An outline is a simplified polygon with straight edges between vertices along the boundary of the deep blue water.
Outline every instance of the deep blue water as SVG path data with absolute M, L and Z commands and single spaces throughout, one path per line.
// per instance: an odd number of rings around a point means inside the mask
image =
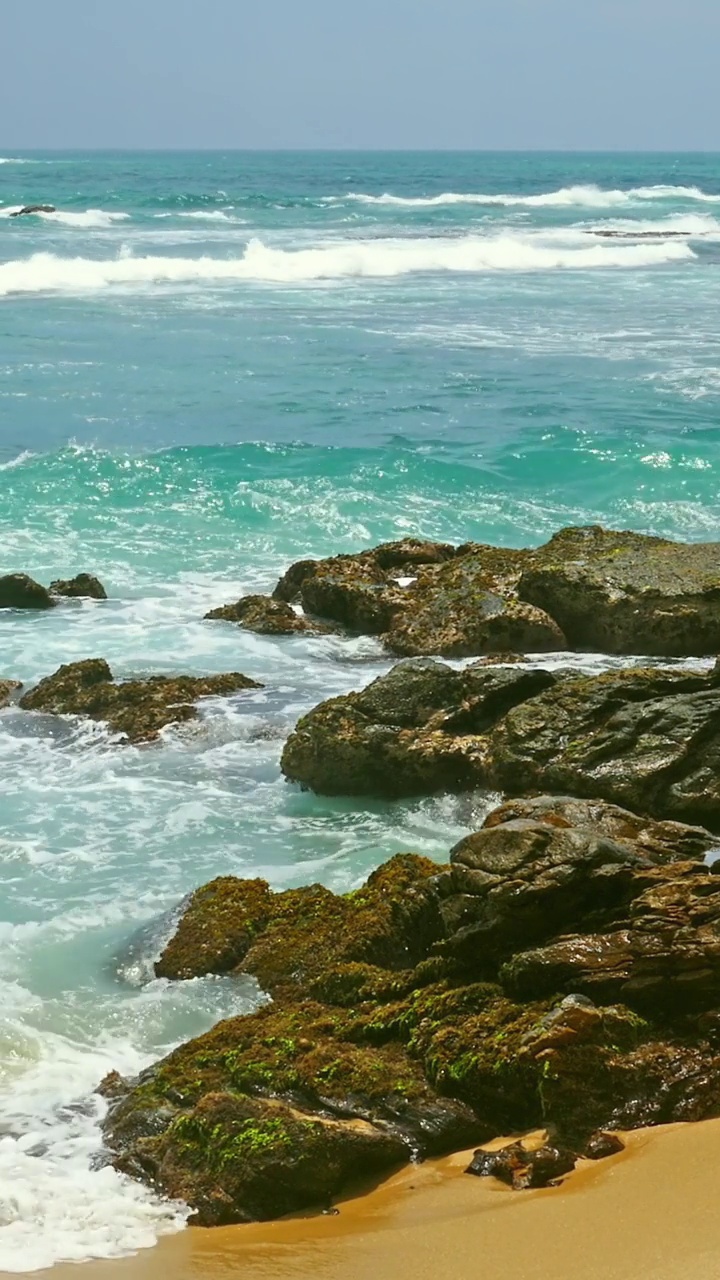
M 254 994 L 226 983 L 171 984 L 150 981 L 142 963 L 118 973 L 115 958 L 135 929 L 217 873 L 264 874 L 278 887 L 313 880 L 348 888 L 397 848 L 415 848 L 439 856 L 480 818 L 488 797 L 438 798 L 392 805 L 317 799 L 283 784 L 278 769 L 280 746 L 298 714 L 321 698 L 365 683 L 389 665 L 373 640 L 271 640 L 200 620 L 208 607 L 269 586 L 290 560 L 406 535 L 538 543 L 563 523 L 597 521 L 693 539 L 718 536 L 720 156 L 605 155 L 119 154 L 6 156 L 0 166 L 0 573 L 23 568 L 44 581 L 88 568 L 102 577 L 112 598 L 40 616 L 2 615 L 2 675 L 31 681 L 71 659 L 104 655 L 116 672 L 242 670 L 267 682 L 264 693 L 208 708 L 201 732 L 172 734 L 152 751 L 121 748 L 99 726 L 61 726 L 11 710 L 0 714 L 0 995 L 0 1270 L 30 1270 L 60 1259 L 110 1255 L 150 1243 L 178 1220 L 139 1189 L 91 1166 L 99 1141 L 94 1112 L 63 1112 L 111 1067 L 132 1070 L 230 1010 L 247 1007 Z M 55 204 L 56 214 L 10 218 L 12 209 L 35 201 Z

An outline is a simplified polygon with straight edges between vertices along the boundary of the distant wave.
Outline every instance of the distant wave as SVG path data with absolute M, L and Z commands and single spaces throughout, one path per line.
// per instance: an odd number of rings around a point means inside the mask
M 629 190 L 606 190 L 595 185 L 576 185 L 550 192 L 530 195 L 446 192 L 435 196 L 423 197 L 402 197 L 388 193 L 378 196 L 361 193 L 349 193 L 345 196 L 326 197 L 326 203 L 341 203 L 347 200 L 371 205 L 425 208 L 458 205 L 542 207 L 578 207 L 608 209 L 650 200 L 681 200 L 720 203 L 720 196 L 704 192 L 697 187 L 675 186 L 657 186 L 633 188 Z
M 388 278 L 423 272 L 478 273 L 500 271 L 529 271 L 648 266 L 694 258 L 693 251 L 682 241 L 636 245 L 613 242 L 566 247 L 514 236 L 500 236 L 493 238 L 472 237 L 374 241 L 348 241 L 320 248 L 287 251 L 268 247 L 258 240 L 252 240 L 241 258 L 146 256 L 122 256 L 108 260 L 66 258 L 44 253 L 0 265 L 0 294 L 96 290 L 114 286 L 203 282 L 250 281 L 297 283 L 358 277 Z
M 130 215 L 124 212 L 110 212 L 99 209 L 90 209 L 82 212 L 64 211 L 58 211 L 51 213 L 39 213 L 27 216 L 40 218 L 44 221 L 80 229 L 107 228 L 111 226 L 116 222 L 129 219 Z M 19 211 L 23 206 L 19 205 L 0 207 L 0 217 L 8 218 L 14 213 Z
M 28 164 L 41 163 L 39 161 L 32 159 L 9 157 L 0 157 L 0 165 L 5 164 Z

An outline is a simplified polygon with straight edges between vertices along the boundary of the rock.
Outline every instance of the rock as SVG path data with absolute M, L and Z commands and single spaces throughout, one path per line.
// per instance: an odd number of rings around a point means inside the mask
M 321 704 L 299 721 L 283 752 L 281 767 L 287 777 L 323 794 L 370 794 L 401 796 L 446 789 L 463 790 L 487 782 L 485 730 L 513 704 L 553 686 L 557 679 L 552 673 L 482 665 L 457 672 L 443 663 L 422 659 L 403 662 L 359 693 L 333 699 Z
M 292 564 L 280 579 L 273 592 L 274 599 L 288 603 L 298 603 L 300 596 L 300 592 L 304 581 L 314 574 L 319 561 L 311 559 L 306 559 Z
M 21 682 L 10 680 L 0 680 L 0 708 L 7 706 L 13 699 L 16 692 L 22 688 Z
M 492 828 L 508 821 L 523 820 L 546 823 L 560 829 L 569 827 L 589 829 L 619 843 L 628 845 L 641 856 L 647 857 L 657 865 L 668 862 L 703 861 L 706 855 L 718 847 L 718 838 L 706 829 L 678 822 L 652 820 L 602 800 L 590 800 L 545 795 L 527 799 L 515 799 L 505 802 L 489 814 L 484 824 L 485 828 Z
M 720 646 L 720 543 L 679 544 L 639 534 L 611 532 L 596 527 L 560 532 L 545 546 L 540 562 L 524 569 L 518 585 L 519 598 L 549 613 L 566 635 L 570 647 L 622 654 L 637 653 L 676 656 L 715 654 Z
M 625 1150 L 625 1145 L 617 1135 L 599 1131 L 590 1137 L 582 1153 L 583 1158 L 595 1161 L 607 1158 Z
M 478 1176 L 493 1176 L 516 1190 L 532 1189 L 558 1185 L 562 1178 L 574 1169 L 577 1156 L 567 1149 L 546 1145 L 535 1150 L 527 1150 L 520 1141 L 498 1151 L 477 1150 L 466 1172 Z
M 613 806 L 540 796 L 528 817 L 514 817 L 508 805 L 454 850 L 449 869 L 413 855 L 398 855 L 376 871 L 361 889 L 339 896 L 318 885 L 273 894 L 264 882 L 220 878 L 189 897 L 156 972 L 175 978 L 212 972 L 254 976 L 272 1000 L 249 1015 L 227 1019 L 129 1081 L 112 1074 L 100 1087 L 109 1104 L 104 1138 L 116 1168 L 192 1205 L 200 1223 L 245 1221 L 323 1204 L 362 1172 L 375 1172 L 416 1156 L 464 1149 L 498 1135 L 542 1128 L 554 1135 L 538 1153 L 516 1145 L 508 1154 L 478 1154 L 475 1172 L 498 1172 L 515 1187 L 549 1185 L 571 1169 L 577 1151 L 591 1158 L 617 1148 L 607 1131 L 720 1115 L 720 1032 L 717 1025 L 720 879 L 701 863 L 704 832 L 632 817 Z M 448 671 L 421 664 L 397 709 L 407 722 L 423 716 L 436 678 L 446 681 Z M 680 863 L 671 859 L 673 842 L 694 856 Z M 494 685 L 493 697 L 508 697 L 508 686 Z M 383 705 L 387 689 L 371 695 Z
M 22 573 L 8 574 L 0 577 L 0 608 L 45 610 L 54 607 L 55 603 L 48 589 L 35 581 L 26 574 Z
M 56 580 L 50 583 L 50 591 L 56 595 L 73 598 L 91 598 L 99 600 L 107 600 L 107 592 L 97 577 L 86 573 L 82 573 L 69 580 Z
M 52 213 L 56 212 L 56 207 L 48 204 L 38 204 L 23 207 L 10 213 L 10 217 L 17 217 L 40 213 Z
M 271 635 L 281 635 L 295 633 L 327 634 L 335 629 L 330 626 L 297 614 L 290 604 L 261 595 L 251 595 L 242 598 L 233 604 L 214 609 L 205 615 L 205 619 L 214 620 L 218 619 L 239 623 L 243 628 L 260 634 Z
M 190 897 L 175 931 L 155 966 L 156 976 L 173 979 L 189 979 L 211 973 L 222 974 L 236 968 L 245 957 L 256 934 L 267 927 L 272 913 L 270 888 L 263 879 L 244 880 L 233 877 L 220 877 L 195 891 Z
M 486 771 L 494 786 L 516 794 L 547 791 L 603 799 L 639 813 L 720 829 L 720 673 L 636 668 L 586 678 L 570 679 L 510 710 L 491 730 Z
M 115 683 L 110 668 L 103 659 L 90 659 L 62 666 L 55 674 L 45 678 L 21 698 L 20 705 L 23 709 L 61 715 L 80 715 L 106 722 L 112 730 L 133 744 L 154 741 L 165 726 L 197 718 L 196 700 L 209 696 L 227 696 L 236 692 L 261 686 L 243 675 L 235 673 L 205 677 L 157 676 Z

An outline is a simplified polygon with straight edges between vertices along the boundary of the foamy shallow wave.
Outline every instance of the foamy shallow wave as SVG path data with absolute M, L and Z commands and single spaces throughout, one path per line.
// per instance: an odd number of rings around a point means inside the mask
M 528 195 L 448 192 L 430 197 L 404 197 L 386 193 L 379 196 L 353 192 L 341 197 L 328 197 L 328 203 L 341 203 L 347 200 L 371 205 L 425 208 L 459 205 L 468 205 L 541 208 L 546 207 L 561 207 L 612 208 L 632 204 L 640 201 L 673 199 L 720 203 L 720 195 L 707 193 L 696 187 L 676 186 L 659 186 L 632 188 L 627 191 L 617 189 L 607 190 L 595 185 L 575 185 L 552 192 Z
M 0 265 L 0 296 L 22 293 L 97 290 L 115 286 L 241 281 L 297 283 L 358 277 L 387 278 L 427 272 L 475 273 L 502 271 L 539 271 L 560 269 L 635 268 L 693 259 L 694 254 L 686 244 L 677 242 L 638 245 L 596 244 L 583 247 L 507 235 L 495 237 L 400 239 L 381 241 L 350 241 L 303 250 L 271 249 L 258 240 L 251 241 L 242 257 L 217 259 L 205 256 L 196 258 L 154 256 L 134 257 L 125 255 L 111 260 L 74 259 L 43 253 Z

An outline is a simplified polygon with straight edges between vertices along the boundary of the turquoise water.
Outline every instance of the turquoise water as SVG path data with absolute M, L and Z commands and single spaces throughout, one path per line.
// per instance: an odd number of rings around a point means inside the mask
M 156 936 L 127 954 L 128 940 L 196 885 L 219 873 L 263 874 L 277 887 L 317 880 L 344 890 L 401 847 L 439 855 L 481 819 L 492 797 L 438 797 L 394 805 L 315 798 L 282 783 L 277 766 L 282 742 L 299 714 L 319 699 L 364 684 L 389 665 L 374 639 L 267 639 L 200 619 L 209 607 L 270 586 L 292 558 L 357 548 L 403 534 L 535 544 L 564 523 L 597 521 L 692 539 L 718 536 L 720 156 L 37 154 L 0 162 L 0 572 L 22 569 L 45 581 L 86 569 L 98 573 L 110 591 L 108 603 L 73 603 L 46 616 L 0 615 L 1 674 L 31 682 L 67 660 L 104 655 L 117 673 L 242 670 L 267 684 L 260 692 L 206 706 L 199 729 L 168 732 L 161 747 L 121 748 L 101 727 L 4 711 L 0 718 L 0 1270 L 34 1270 L 62 1258 L 110 1256 L 150 1244 L 183 1215 L 95 1164 L 99 1143 L 93 1086 L 111 1067 L 132 1071 L 230 1011 L 251 1008 L 257 992 L 223 981 L 175 984 L 150 980 Z M 35 201 L 56 204 L 56 214 L 10 219 L 10 210 Z

